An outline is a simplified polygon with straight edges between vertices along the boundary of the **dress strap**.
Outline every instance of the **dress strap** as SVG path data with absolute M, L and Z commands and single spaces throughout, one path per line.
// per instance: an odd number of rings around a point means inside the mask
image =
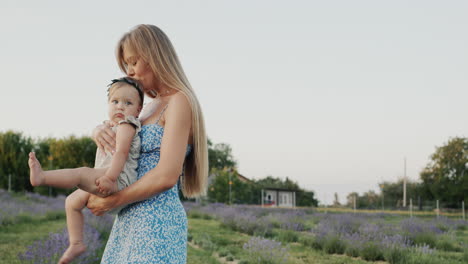
M 161 112 L 156 122 L 154 123 L 159 124 L 159 122 L 164 112 L 168 106 L 168 105 L 167 103 Z

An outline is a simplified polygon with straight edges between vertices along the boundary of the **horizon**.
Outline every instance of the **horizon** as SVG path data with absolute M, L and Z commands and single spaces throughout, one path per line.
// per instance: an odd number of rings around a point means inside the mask
M 420 171 L 428 164 L 435 149 L 454 137 L 465 137 L 468 127 L 465 98 L 468 98 L 468 36 L 464 33 L 468 25 L 468 2 L 408 1 L 376 2 L 371 0 L 327 2 L 236 1 L 168 2 L 160 1 L 127 3 L 122 1 L 65 3 L 56 0 L 45 1 L 4 2 L 0 11 L 0 30 L 3 40 L 0 53 L 3 62 L 0 67 L 3 77 L 0 131 L 15 130 L 32 137 L 61 137 L 90 135 L 91 130 L 106 118 L 106 86 L 110 80 L 123 75 L 118 68 L 114 55 L 115 45 L 120 37 L 137 24 L 145 23 L 158 25 L 171 39 L 187 76 L 200 102 L 205 117 L 207 136 L 215 143 L 229 143 L 241 174 L 254 179 L 270 175 L 284 179 L 288 177 L 305 189 L 314 191 L 318 200 L 331 205 L 335 191 L 343 204 L 350 192 L 379 191 L 378 182 L 393 181 L 404 176 L 404 160 L 406 156 L 408 180 L 418 180 Z M 140 4 L 146 7 L 138 12 L 130 12 Z

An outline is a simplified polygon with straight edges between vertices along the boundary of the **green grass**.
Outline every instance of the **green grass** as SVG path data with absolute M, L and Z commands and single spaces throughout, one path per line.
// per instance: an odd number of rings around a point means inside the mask
M 234 231 L 222 225 L 219 221 L 203 217 L 193 218 L 189 217 L 189 235 L 193 246 L 188 245 L 188 264 L 211 264 L 226 263 L 226 256 L 240 263 L 248 258 L 247 253 L 243 249 L 243 244 L 249 241 L 252 236 Z M 0 264 L 4 263 L 13 264 L 20 263 L 17 257 L 18 253 L 24 252 L 27 246 L 31 244 L 36 240 L 47 237 L 50 232 L 58 232 L 66 226 L 63 214 L 59 213 L 52 213 L 43 217 L 25 217 L 14 224 L 0 226 Z M 287 264 L 301 264 L 312 263 L 335 264 L 348 263 L 353 264 L 376 263 L 366 261 L 361 258 L 350 257 L 345 254 L 327 254 L 324 249 L 315 249 L 306 243 L 305 234 L 301 233 L 297 237 L 284 230 L 275 229 L 275 235 L 272 239 L 280 240 L 283 246 L 288 247 L 290 256 Z M 468 244 L 468 230 L 456 230 L 455 234 L 457 243 L 452 246 L 456 249 L 448 250 L 439 250 L 432 256 L 424 256 L 426 261 L 445 263 L 462 263 L 468 254 L 464 252 L 461 243 Z M 443 241 L 437 241 L 441 248 L 449 249 L 452 245 L 442 245 Z M 411 263 L 421 263 L 415 256 L 411 258 Z M 388 221 L 395 221 L 393 217 Z
M 189 245 L 188 248 L 188 255 L 187 264 L 218 264 L 220 263 L 215 257 L 211 256 L 211 253 L 207 252 L 202 249 L 195 248 Z
M 235 260 L 239 261 L 247 258 L 247 253 L 242 249 L 243 245 L 252 237 L 238 232 L 236 232 L 222 226 L 220 222 L 213 220 L 198 219 L 189 218 L 189 234 L 193 237 L 193 241 L 200 240 L 207 240 L 207 236 L 214 245 L 214 253 L 216 254 L 220 252 L 227 251 L 231 253 Z M 289 248 L 290 257 L 288 263 L 295 264 L 320 263 L 327 264 L 341 264 L 345 263 L 356 264 L 371 263 L 366 261 L 349 257 L 345 255 L 329 255 L 320 250 L 315 250 L 300 243 L 282 243 Z M 193 257 L 189 248 L 188 260 L 190 264 Z M 211 256 L 210 252 L 201 248 L 199 251 L 202 251 L 209 256 Z
M 28 245 L 32 244 L 36 240 L 47 237 L 50 232 L 56 232 L 62 229 L 66 226 L 65 220 L 60 219 L 58 220 L 52 220 L 48 221 L 40 220 L 33 220 L 13 225 L 3 226 L 0 227 L 0 263 L 11 264 L 21 263 L 18 259 L 18 254 L 24 252 Z

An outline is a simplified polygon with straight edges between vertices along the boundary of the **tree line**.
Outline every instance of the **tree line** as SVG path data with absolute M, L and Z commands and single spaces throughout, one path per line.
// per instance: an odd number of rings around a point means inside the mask
M 461 208 L 462 201 L 466 201 L 468 193 L 468 139 L 461 137 L 450 138 L 446 143 L 441 146 L 436 148 L 435 152 L 431 155 L 427 165 L 420 173 L 418 181 L 406 181 L 406 206 L 409 206 L 410 198 L 412 201 L 413 208 L 422 210 L 429 209 L 433 209 L 436 205 L 437 200 L 440 204 L 440 208 Z M 390 209 L 403 208 L 403 178 L 394 182 L 386 181 L 379 183 L 380 192 L 379 194 L 371 190 L 360 195 L 354 191 L 347 196 L 347 202 L 346 206 L 353 207 L 355 199 L 357 208 L 379 209 L 384 208 Z M 334 205 L 339 206 L 336 197 Z
M 34 140 L 30 137 L 25 136 L 20 132 L 8 131 L 0 134 L 0 188 L 6 189 L 10 188 L 12 191 L 19 192 L 26 191 L 31 192 L 35 191 L 44 194 L 48 194 L 51 190 L 54 195 L 59 194 L 68 194 L 71 190 L 67 190 L 45 187 L 32 187 L 29 180 L 29 175 L 28 158 L 29 152 L 34 151 L 44 170 L 81 167 L 85 166 L 89 167 L 93 167 L 95 158 L 96 146 L 90 137 L 79 137 L 71 136 L 62 139 L 48 138 Z
M 83 167 L 94 167 L 96 145 L 90 137 L 81 137 L 71 136 L 59 139 L 53 138 L 33 139 L 18 132 L 12 131 L 0 132 L 0 188 L 7 189 L 17 192 L 36 192 L 46 195 L 68 194 L 73 191 L 42 186 L 38 187 L 31 186 L 29 178 L 28 155 L 30 151 L 34 151 L 44 170 Z M 296 191 L 296 205 L 301 206 L 317 206 L 318 202 L 314 196 L 314 192 L 301 189 L 297 183 L 287 178 L 284 180 L 270 176 L 259 180 L 241 181 L 238 176 L 237 163 L 233 156 L 231 147 L 224 143 L 214 144 L 208 138 L 209 173 L 210 182 L 207 199 L 212 202 L 247 204 L 261 204 L 261 188 L 282 188 Z M 229 186 L 231 186 L 231 194 L 229 197 Z
M 267 188 L 287 189 L 296 192 L 296 206 L 317 206 L 318 202 L 313 191 L 309 191 L 301 188 L 298 183 L 291 180 L 287 177 L 284 180 L 278 177 L 274 177 L 270 175 L 265 178 L 256 180 L 251 178 L 247 181 L 242 181 L 237 168 L 237 163 L 233 157 L 231 147 L 227 144 L 222 143 L 218 144 L 214 144 L 208 139 L 209 162 L 210 170 L 208 192 L 207 199 L 211 202 L 242 204 L 261 204 L 261 190 Z

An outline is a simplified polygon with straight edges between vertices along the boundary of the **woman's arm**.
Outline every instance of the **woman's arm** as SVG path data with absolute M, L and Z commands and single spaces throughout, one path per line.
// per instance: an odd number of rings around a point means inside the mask
M 93 197 L 88 201 L 88 208 L 95 214 L 99 215 L 113 208 L 124 205 L 147 199 L 155 195 L 171 188 L 176 184 L 181 173 L 185 157 L 188 140 L 190 132 L 192 115 L 190 105 L 185 96 L 181 93 L 177 93 L 171 99 L 165 113 L 165 125 L 160 152 L 160 159 L 158 165 L 147 173 L 135 183 L 124 189 L 105 198 Z

